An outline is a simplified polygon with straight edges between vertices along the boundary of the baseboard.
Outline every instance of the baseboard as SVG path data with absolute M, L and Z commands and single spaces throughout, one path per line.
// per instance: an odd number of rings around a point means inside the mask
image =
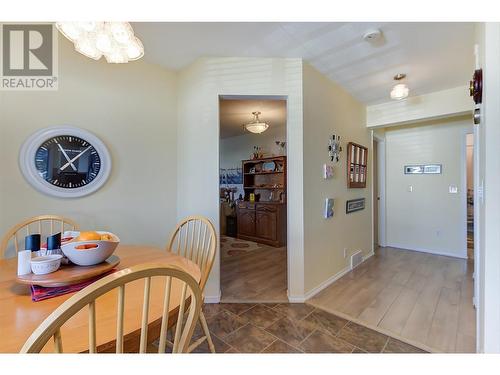
M 221 292 L 219 289 L 219 294 L 215 296 L 205 296 L 204 299 L 204 303 L 210 304 L 219 303 L 220 303 L 221 297 Z
M 306 293 L 302 296 L 292 296 L 288 295 L 289 303 L 303 303 L 329 286 L 334 282 L 343 276 L 352 269 L 348 266 L 337 273 Z
M 435 255 L 445 256 L 450 257 L 462 259 L 467 259 L 467 255 L 458 255 L 453 253 L 436 251 L 422 248 L 416 248 L 414 247 L 410 248 L 406 246 L 392 243 L 387 243 L 387 247 L 399 248 L 400 249 L 419 252 L 427 253 Z
M 365 256 L 363 258 L 363 262 L 365 261 L 374 255 L 374 251 L 371 252 Z

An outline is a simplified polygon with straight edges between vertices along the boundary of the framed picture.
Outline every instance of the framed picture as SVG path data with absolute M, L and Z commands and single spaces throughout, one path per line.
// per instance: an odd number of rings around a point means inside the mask
M 441 164 L 431 164 L 427 165 L 424 165 L 423 168 L 423 173 L 426 174 L 441 174 L 442 167 Z
M 362 210 L 366 209 L 365 208 L 365 198 L 361 198 L 357 199 L 349 200 L 346 203 L 346 214 L 350 214 L 350 213 Z
M 365 188 L 366 186 L 367 167 L 368 157 L 368 149 L 361 145 L 349 141 L 347 148 L 347 188 Z
M 424 169 L 423 165 L 405 165 L 404 168 L 404 174 L 420 174 L 424 173 Z

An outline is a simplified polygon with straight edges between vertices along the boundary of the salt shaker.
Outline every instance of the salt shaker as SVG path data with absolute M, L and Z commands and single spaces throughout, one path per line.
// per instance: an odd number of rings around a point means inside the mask
M 31 273 L 31 250 L 23 250 L 18 252 L 17 276 L 18 275 L 25 275 Z

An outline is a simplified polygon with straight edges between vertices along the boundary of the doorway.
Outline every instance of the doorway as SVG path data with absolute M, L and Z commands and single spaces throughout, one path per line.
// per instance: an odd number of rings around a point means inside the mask
M 286 125 L 287 116 L 286 99 L 274 97 L 236 96 L 219 98 L 219 118 L 220 122 L 219 157 L 220 241 L 220 263 L 221 301 L 234 303 L 253 302 L 287 302 L 287 178 Z

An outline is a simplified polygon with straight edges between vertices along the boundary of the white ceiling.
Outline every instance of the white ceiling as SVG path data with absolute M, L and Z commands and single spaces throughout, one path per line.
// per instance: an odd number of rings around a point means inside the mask
M 334 23 L 133 23 L 136 34 L 143 41 L 145 48 L 145 59 L 172 69 L 181 69 L 200 57 L 219 57 L 226 56 L 249 57 L 302 57 L 324 74 L 339 84 L 359 100 L 367 104 L 373 104 L 388 101 L 394 75 L 401 72 L 406 73 L 411 95 L 417 95 L 467 84 L 473 69 L 473 23 Z M 363 40 L 362 35 L 371 28 L 380 28 L 385 36 L 382 44 L 375 46 Z
M 220 100 L 219 114 L 220 118 L 220 137 L 224 138 L 242 135 L 246 133 L 243 126 L 253 120 L 252 112 L 257 111 L 261 111 L 260 120 L 269 124 L 270 127 L 277 128 L 286 126 L 286 100 L 239 100 L 235 99 L 227 100 Z

